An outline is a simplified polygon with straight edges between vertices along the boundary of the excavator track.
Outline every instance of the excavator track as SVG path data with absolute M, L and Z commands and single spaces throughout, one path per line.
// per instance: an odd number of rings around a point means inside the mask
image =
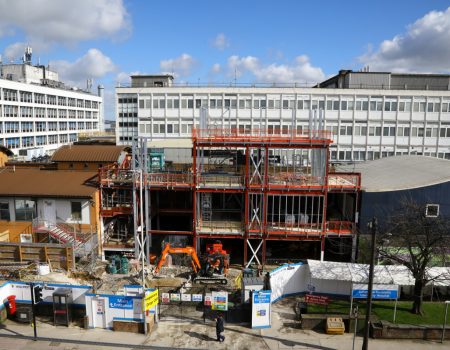
M 193 279 L 193 281 L 194 283 L 199 284 L 220 284 L 224 285 L 228 284 L 228 282 L 227 278 L 223 277 L 206 277 L 198 276 Z

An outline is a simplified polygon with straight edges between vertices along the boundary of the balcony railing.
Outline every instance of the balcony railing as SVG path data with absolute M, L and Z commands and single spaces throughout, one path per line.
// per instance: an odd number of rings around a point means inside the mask
M 323 188 L 325 181 L 325 177 L 318 177 L 307 175 L 286 172 L 273 175 L 268 175 L 268 183 L 270 187 L 280 187 L 303 188 Z
M 124 183 L 132 183 L 134 178 L 135 174 L 132 170 L 122 169 L 118 169 L 102 168 L 100 171 L 100 180 L 102 184 L 107 184 L 119 182 Z
M 355 223 L 348 221 L 328 221 L 326 226 L 327 228 L 327 233 L 330 234 L 334 233 L 339 235 L 342 234 L 351 234 L 355 232 Z
M 223 221 L 214 220 L 210 221 L 204 221 L 197 225 L 197 233 L 216 234 L 243 234 L 244 230 L 244 223 L 239 221 Z
M 193 140 L 209 142 L 233 142 L 245 143 L 246 141 L 263 142 L 268 142 L 275 143 L 279 142 L 304 143 L 313 143 L 316 141 L 331 141 L 332 137 L 332 133 L 330 131 L 322 130 L 308 130 L 304 129 L 300 130 L 274 130 L 266 128 L 238 129 L 240 128 L 209 128 L 205 129 L 193 128 L 192 135 Z
M 361 187 L 361 177 L 359 173 L 329 173 L 328 178 L 328 186 L 330 190 L 359 190 Z
M 146 183 L 148 186 L 159 187 L 189 187 L 193 185 L 193 174 L 189 173 L 147 173 L 146 176 Z
M 240 175 L 214 174 L 209 174 L 205 173 L 207 174 L 202 174 L 197 176 L 197 186 L 202 187 L 228 188 L 236 188 L 243 187 L 245 182 L 245 177 Z

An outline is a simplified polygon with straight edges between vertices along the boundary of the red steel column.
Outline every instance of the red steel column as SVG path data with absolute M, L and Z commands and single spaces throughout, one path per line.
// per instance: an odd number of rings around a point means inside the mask
M 193 163 L 192 170 L 193 178 L 192 199 L 193 207 L 192 214 L 193 212 L 192 224 L 193 240 L 192 245 L 194 248 L 197 254 L 199 253 L 197 250 L 197 233 L 196 229 L 197 217 L 197 190 L 196 192 L 197 186 L 197 168 L 196 170 L 197 164 L 197 147 L 196 138 L 193 138 Z
M 250 186 L 249 179 L 249 148 L 250 147 L 246 146 L 245 151 L 246 152 L 245 159 L 245 163 L 244 186 L 244 207 L 245 205 L 244 212 L 244 267 L 247 262 L 247 241 L 249 234 L 249 184 Z

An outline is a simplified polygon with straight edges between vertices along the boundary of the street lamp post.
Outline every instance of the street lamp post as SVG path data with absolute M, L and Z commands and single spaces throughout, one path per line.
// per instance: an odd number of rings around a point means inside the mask
M 362 350 L 368 350 L 368 342 L 370 326 L 370 319 L 372 304 L 373 277 L 374 273 L 374 265 L 376 237 L 377 223 L 377 219 L 374 217 L 369 225 L 371 232 L 371 255 L 370 260 L 369 279 L 368 288 L 367 303 L 365 319 L 364 339 L 363 340 Z
M 448 311 L 448 307 L 450 303 L 450 300 L 446 300 L 448 301 L 445 301 L 445 313 L 443 326 L 442 331 L 441 342 L 442 344 L 445 338 L 445 331 L 447 320 Z
M 354 306 L 356 307 L 353 309 L 354 322 L 355 322 L 354 328 L 353 341 L 352 346 L 352 350 L 356 349 L 355 348 L 355 342 L 357 330 L 358 316 L 358 306 Z

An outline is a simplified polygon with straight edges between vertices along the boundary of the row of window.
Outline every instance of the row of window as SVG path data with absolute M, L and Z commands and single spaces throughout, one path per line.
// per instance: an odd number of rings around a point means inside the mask
M 4 122 L 0 122 L 0 133 L 7 133 L 30 132 L 37 132 L 71 130 L 95 130 L 98 126 L 98 122 L 47 122 L 11 122 L 8 121 Z
M 118 113 L 119 118 L 137 118 L 138 116 L 137 112 L 125 113 L 120 112 L 119 115 Z
M 19 116 L 25 118 L 59 118 L 63 119 L 67 118 L 76 119 L 98 119 L 98 112 L 73 110 L 59 109 L 50 108 L 34 107 L 36 108 L 31 107 L 21 106 L 21 107 L 9 105 L 3 105 L 3 117 L 17 117 Z M 2 109 L 0 105 L 0 117 L 2 117 Z
M 14 201 L 15 221 L 31 221 L 36 218 L 37 212 L 37 204 L 35 200 L 27 199 L 15 199 Z M 71 201 L 71 220 L 81 220 L 82 216 L 82 202 L 76 201 Z M 9 202 L 5 201 L 0 201 L 0 220 L 5 221 L 10 221 L 11 217 L 10 215 Z
M 119 104 L 137 104 L 138 102 L 136 97 L 128 97 L 126 98 L 119 98 L 118 101 Z
M 44 145 L 49 144 L 57 144 L 59 138 L 59 143 L 73 142 L 77 141 L 77 134 L 63 134 L 61 135 L 44 135 L 34 136 L 14 137 L 2 139 L 0 137 L 0 145 L 6 147 L 10 149 L 15 149 L 36 146 Z
M 339 135 L 346 136 L 395 136 L 410 137 L 408 136 L 417 137 L 437 137 L 439 132 L 439 137 L 450 137 L 450 128 L 442 127 L 441 128 L 435 127 L 420 127 L 398 126 L 399 127 L 391 126 L 359 126 L 341 125 L 338 131 L 338 126 L 328 126 L 327 128 L 333 135 L 337 135 L 339 130 Z
M 392 136 L 411 137 L 438 137 L 450 137 L 450 127 L 423 127 L 397 126 L 363 126 L 341 125 L 340 127 L 336 126 L 327 126 L 326 128 L 332 135 L 351 136 L 383 136 L 387 137 Z M 177 134 L 181 131 L 182 134 L 190 134 L 192 130 L 192 124 L 186 123 L 181 124 L 177 123 L 163 122 L 153 121 L 153 130 L 150 123 L 139 123 L 139 132 L 149 134 L 153 132 L 153 134 Z M 267 125 L 267 134 L 288 134 L 292 132 L 292 125 Z M 236 130 L 240 133 L 247 133 L 251 132 L 251 125 L 247 124 L 232 124 L 230 129 Z M 119 122 L 119 127 L 138 127 L 136 122 Z M 303 131 L 308 129 L 308 126 L 296 125 L 296 134 L 302 134 Z
M 200 99 L 188 98 L 180 99 L 176 97 L 153 97 L 153 99 L 139 99 L 139 106 L 140 109 L 176 109 L 182 108 L 187 109 L 206 107 L 213 109 L 267 109 L 297 109 L 301 110 L 320 109 L 326 110 L 363 111 L 410 112 L 411 110 L 415 112 L 450 112 L 450 102 L 413 101 L 412 99 L 394 99 L 384 100 L 380 97 L 366 98 L 348 99 L 344 100 L 334 99 L 323 100 L 307 99 L 303 100 L 269 99 L 253 99 L 248 98 L 242 99 L 215 98 L 209 99 Z
M 0 94 L 0 100 L 3 95 L 3 100 L 8 101 L 18 101 L 26 103 L 46 104 L 51 105 L 65 106 L 83 108 L 87 108 L 98 109 L 99 105 L 97 101 L 78 99 L 52 95 L 47 95 L 39 93 L 34 93 L 25 91 L 21 91 L 3 88 L 3 93 L 4 94 Z

